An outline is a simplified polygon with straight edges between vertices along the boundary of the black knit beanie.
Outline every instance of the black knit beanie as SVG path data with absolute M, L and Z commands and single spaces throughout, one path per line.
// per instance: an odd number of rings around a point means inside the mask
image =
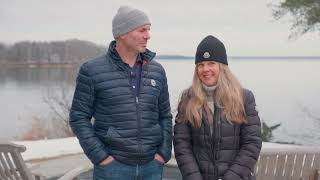
M 222 63 L 228 65 L 226 50 L 223 43 L 218 39 L 215 37 L 211 35 L 209 35 L 203 39 L 198 46 L 195 58 L 195 64 L 196 64 L 203 61 L 214 61 Z

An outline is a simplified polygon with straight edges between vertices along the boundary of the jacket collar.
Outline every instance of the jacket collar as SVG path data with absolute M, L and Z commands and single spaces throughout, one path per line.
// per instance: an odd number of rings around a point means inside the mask
M 114 40 L 110 43 L 107 54 L 108 56 L 112 57 L 113 60 L 117 61 L 121 61 L 120 55 L 118 53 L 116 49 L 116 41 Z M 145 59 L 145 61 L 149 62 L 155 57 L 156 53 L 153 52 L 148 49 L 146 49 L 146 51 L 144 53 L 140 53 L 141 58 L 144 62 Z

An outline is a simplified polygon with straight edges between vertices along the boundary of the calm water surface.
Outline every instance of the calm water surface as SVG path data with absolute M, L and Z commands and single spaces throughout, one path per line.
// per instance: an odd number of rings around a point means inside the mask
M 312 60 L 282 60 L 270 59 L 248 60 L 230 59 L 229 66 L 234 73 L 245 87 L 253 91 L 256 98 L 257 108 L 260 113 L 260 117 L 270 125 L 281 123 L 281 125 L 274 134 L 276 141 L 281 141 L 294 142 L 307 145 L 320 145 L 320 121 L 310 117 L 305 109 L 316 117 L 320 117 L 320 105 L 318 102 L 320 91 L 320 61 Z M 0 139 L 14 139 L 30 128 L 30 124 L 34 116 L 49 120 L 52 113 L 42 99 L 47 96 L 48 92 L 53 93 L 60 93 L 62 88 L 70 90 L 68 97 L 71 101 L 74 85 L 74 80 L 77 74 L 78 68 L 24 68 L 6 69 L 2 68 L 0 71 L 0 104 L 1 114 Z M 172 109 L 175 114 L 178 98 L 182 90 L 186 88 L 190 85 L 193 74 L 194 64 L 194 60 L 162 60 L 158 61 L 165 67 L 167 73 Z

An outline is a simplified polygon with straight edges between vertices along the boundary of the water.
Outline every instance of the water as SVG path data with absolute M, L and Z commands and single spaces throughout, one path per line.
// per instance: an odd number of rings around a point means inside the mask
M 317 100 L 320 93 L 320 74 L 319 70 L 320 65 L 320 61 L 312 60 L 301 60 L 253 59 L 251 60 L 229 59 L 229 66 L 234 73 L 245 87 L 253 91 L 261 118 L 269 125 L 273 125 L 280 122 L 281 125 L 274 133 L 276 141 L 294 142 L 299 144 L 310 145 L 320 145 L 320 133 L 318 130 L 320 127 L 320 121 L 310 117 L 309 113 L 319 119 L 320 117 L 320 105 Z M 0 68 L 0 103 L 1 115 L 0 139 L 13 139 L 18 137 L 29 128 L 32 120 L 35 116 L 40 118 L 49 119 L 52 113 L 48 107 L 43 101 L 48 92 L 55 93 L 61 92 L 60 87 L 67 87 L 70 91 L 67 97 L 71 100 L 75 77 L 79 68 L 12 68 L 10 69 Z M 172 108 L 175 114 L 178 99 L 181 91 L 189 86 L 193 75 L 194 65 L 193 60 L 159 60 L 166 70 L 167 74 Z

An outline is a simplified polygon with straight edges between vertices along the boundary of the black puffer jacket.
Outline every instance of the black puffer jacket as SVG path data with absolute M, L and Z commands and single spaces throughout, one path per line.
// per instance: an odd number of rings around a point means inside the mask
M 260 121 L 258 113 L 255 109 L 255 100 L 252 92 L 248 90 L 244 90 L 245 104 L 245 109 L 248 123 L 240 125 L 234 123 L 232 124 L 225 120 L 221 115 L 221 109 L 215 106 L 214 119 L 214 129 L 212 135 L 210 135 L 210 127 L 205 117 L 203 118 L 201 128 L 195 128 L 189 123 L 176 123 L 174 129 L 174 147 L 176 159 L 184 180 L 249 180 L 254 179 L 251 174 L 260 152 L 262 144 Z
M 98 164 L 110 154 L 117 160 L 127 164 L 143 164 L 154 159 L 154 155 L 158 153 L 167 161 L 171 158 L 172 135 L 172 119 L 166 75 L 164 70 L 160 64 L 153 60 L 155 54 L 148 50 L 140 55 L 145 63 L 142 68 L 141 77 L 141 82 L 139 96 L 136 97 L 135 89 L 130 85 L 130 73 L 124 68 L 124 64 L 115 49 L 115 40 L 110 45 L 108 52 L 106 55 L 87 62 L 81 66 L 78 77 L 71 110 L 70 113 L 70 124 L 80 143 L 85 153 L 94 164 Z M 93 127 L 90 122 L 91 117 L 95 118 Z

